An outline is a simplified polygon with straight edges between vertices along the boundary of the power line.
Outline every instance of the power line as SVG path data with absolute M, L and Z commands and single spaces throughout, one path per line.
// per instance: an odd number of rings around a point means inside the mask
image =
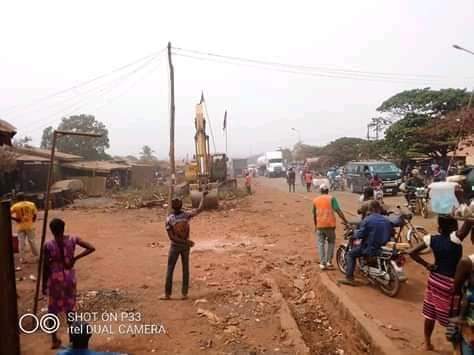
M 53 114 L 49 114 L 45 116 L 40 119 L 33 122 L 28 125 L 28 130 L 24 133 L 28 133 L 41 127 L 45 127 L 55 121 L 59 118 L 74 114 L 76 112 L 87 105 L 88 98 L 81 98 L 80 100 L 67 107 L 66 109 L 63 108 L 57 112 Z M 119 88 L 121 84 L 125 83 L 127 79 L 131 77 L 135 74 L 141 71 L 151 64 L 153 64 L 160 55 L 156 55 L 149 59 L 138 67 L 133 70 L 122 75 L 118 78 L 111 82 L 107 84 L 107 86 L 100 89 L 97 95 L 102 95 L 108 90 L 112 91 L 115 89 Z M 56 117 L 48 121 L 44 122 L 44 118 L 45 119 L 52 116 Z M 106 105 L 111 101 L 110 101 L 98 106 L 101 108 Z M 35 125 L 35 123 L 40 123 L 42 126 Z M 126 90 L 119 95 L 120 97 Z M 97 87 L 93 90 L 96 91 Z
M 174 54 L 184 57 L 201 60 L 205 60 L 236 65 L 243 64 L 247 65 L 254 64 L 254 67 L 262 67 L 278 71 L 303 75 L 310 74 L 313 76 L 348 79 L 392 82 L 405 83 L 420 83 L 423 79 L 423 83 L 433 83 L 437 84 L 442 83 L 442 79 L 449 79 L 448 77 L 429 75 L 408 74 L 377 72 L 367 72 L 355 70 L 339 69 L 288 64 L 240 57 L 230 56 L 180 48 L 174 48 L 178 51 Z
M 123 65 L 108 72 L 97 76 L 79 83 L 68 88 L 57 91 L 45 96 L 36 99 L 27 104 L 20 104 L 8 107 L 3 112 L 4 115 L 20 107 L 30 106 L 49 99 L 90 84 L 94 82 L 104 78 L 110 75 L 118 72 L 128 68 L 149 58 L 162 54 L 166 49 L 166 47 L 158 51 L 150 54 L 146 56 L 142 57 L 127 64 Z
M 357 80 L 379 82 L 416 85 L 424 85 L 441 84 L 441 82 L 435 82 L 416 80 L 411 81 L 394 79 L 393 80 L 374 77 L 348 76 L 350 75 L 338 75 L 305 71 L 290 70 L 277 68 L 276 67 L 259 65 L 254 65 L 250 63 L 240 63 L 231 61 L 227 61 L 213 58 L 209 58 L 201 57 L 190 55 L 185 54 L 175 53 L 176 56 L 187 58 L 203 61 L 240 66 L 244 66 L 263 69 L 275 71 L 284 73 L 297 74 L 302 76 L 317 77 L 329 78 L 336 79 Z

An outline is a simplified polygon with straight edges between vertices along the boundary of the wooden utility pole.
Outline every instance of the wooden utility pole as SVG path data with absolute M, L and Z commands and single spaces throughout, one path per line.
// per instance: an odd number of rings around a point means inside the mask
M 33 313 L 37 315 L 39 295 L 40 285 L 42 281 L 42 271 L 44 254 L 43 251 L 46 235 L 48 219 L 51 187 L 53 181 L 54 171 L 54 160 L 56 148 L 56 142 L 59 137 L 67 135 L 88 137 L 95 138 L 101 137 L 101 134 L 89 133 L 66 131 L 55 130 L 53 133 L 53 137 L 49 165 L 48 176 L 45 196 L 44 199 L 44 214 L 43 221 L 41 238 L 40 243 L 39 258 L 34 302 L 33 307 Z
M 0 354 L 20 355 L 20 345 L 18 327 L 17 298 L 14 261 L 11 228 L 10 201 L 2 201 L 0 207 L 0 286 L 0 327 L 4 332 L 2 341 L 0 341 Z
M 174 85 L 174 70 L 172 62 L 172 57 L 171 48 L 172 50 L 171 42 L 168 42 L 168 56 L 170 79 L 170 148 L 169 152 L 170 170 L 169 192 L 168 201 L 168 210 L 171 211 L 171 203 L 173 196 L 174 192 L 174 188 L 176 176 L 175 161 L 175 148 L 174 144 L 175 132 L 175 108 Z

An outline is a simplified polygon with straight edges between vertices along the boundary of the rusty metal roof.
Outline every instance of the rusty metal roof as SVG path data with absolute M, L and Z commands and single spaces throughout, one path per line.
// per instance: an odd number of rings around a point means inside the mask
M 41 157 L 49 159 L 51 151 L 47 149 L 43 149 L 35 147 L 15 147 L 16 151 L 22 154 L 30 155 L 35 156 Z M 55 160 L 67 162 L 71 162 L 81 160 L 83 157 L 57 151 L 55 153 Z
M 5 132 L 14 135 L 17 131 L 17 129 L 12 125 L 6 121 L 1 119 L 0 120 L 0 130 L 1 132 Z
M 80 161 L 67 163 L 62 164 L 63 167 L 68 168 L 80 170 L 90 171 L 94 171 L 100 173 L 109 173 L 114 170 L 127 170 L 131 167 L 129 165 L 125 164 L 116 163 L 111 161 Z

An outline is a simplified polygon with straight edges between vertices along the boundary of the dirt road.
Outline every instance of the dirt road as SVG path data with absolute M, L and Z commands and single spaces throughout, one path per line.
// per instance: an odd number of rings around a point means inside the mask
M 161 209 L 126 210 L 121 208 L 77 209 L 54 211 L 51 216 L 65 218 L 68 233 L 78 235 L 96 246 L 97 252 L 77 263 L 79 304 L 82 311 L 111 314 L 124 312 L 141 314 L 140 324 L 162 324 L 167 334 L 144 335 L 138 334 L 120 334 L 120 322 L 95 322 L 112 328 L 97 329 L 91 344 L 94 349 L 127 352 L 134 354 L 196 354 L 295 354 L 295 344 L 289 333 L 282 328 L 277 314 L 280 307 L 271 288 L 271 280 L 278 284 L 312 353 L 317 354 L 361 354 L 367 352 L 367 346 L 349 333 L 349 329 L 333 321 L 337 314 L 335 310 L 326 308 L 314 282 L 318 270 L 316 246 L 311 219 L 311 194 L 299 192 L 290 195 L 283 180 L 259 178 L 255 180 L 255 194 L 234 205 L 230 204 L 218 211 L 204 212 L 192 222 L 191 237 L 196 243 L 191 256 L 191 278 L 190 299 L 185 301 L 178 300 L 181 283 L 181 271 L 179 264 L 175 272 L 174 301 L 160 301 L 159 297 L 163 292 L 169 242 L 164 229 L 165 212 Z M 426 275 L 421 268 L 409 263 L 408 268 L 409 280 L 397 299 L 392 299 L 369 287 L 342 289 L 362 306 L 368 317 L 378 324 L 385 333 L 410 354 L 416 354 L 422 343 L 422 327 L 421 306 Z M 34 265 L 29 264 L 16 276 L 26 278 L 18 282 L 20 314 L 31 308 L 34 283 L 27 278 L 34 270 Z M 49 347 L 49 338 L 44 334 L 22 335 L 22 354 L 53 354 Z M 338 193 L 338 197 L 344 209 L 355 210 L 357 196 L 347 193 Z M 437 331 L 434 344 L 440 349 L 449 350 L 442 333 Z M 341 276 L 337 271 L 330 271 L 331 278 L 336 279 Z M 66 343 L 67 338 L 63 330 L 62 339 Z

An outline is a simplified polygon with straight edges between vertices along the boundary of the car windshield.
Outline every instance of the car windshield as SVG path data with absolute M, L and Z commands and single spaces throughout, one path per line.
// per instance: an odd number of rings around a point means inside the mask
M 375 173 L 398 173 L 399 171 L 398 167 L 396 165 L 392 164 L 375 164 L 377 165 L 372 165 L 370 166 L 370 170 Z

